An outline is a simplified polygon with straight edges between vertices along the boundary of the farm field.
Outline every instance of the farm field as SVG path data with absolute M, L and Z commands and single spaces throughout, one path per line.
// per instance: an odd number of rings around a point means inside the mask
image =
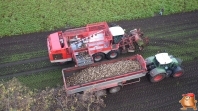
M 130 20 L 134 19 L 152 17 L 159 13 L 160 9 L 164 8 L 164 12 L 163 15 L 167 15 L 176 13 L 181 12 L 187 12 L 192 11 L 197 9 L 198 1 L 196 0 L 192 0 L 188 1 L 184 0 L 174 0 L 174 2 L 171 0 L 149 0 L 151 1 L 143 0 L 126 0 L 122 1 L 108 0 L 100 0 L 94 1 L 80 0 L 59 0 L 59 3 L 55 0 L 40 0 L 38 3 L 37 0 L 30 0 L 26 1 L 22 0 L 12 0 L 10 1 L 0 0 L 1 4 L 0 5 L 0 10 L 4 10 L 0 14 L 0 38 L 7 36 L 15 35 L 19 35 L 36 32 L 40 32 L 53 30 L 58 28 L 76 27 L 99 21 L 109 21 Z
M 142 78 L 141 82 L 133 85 L 129 85 L 124 87 L 121 91 L 115 94 L 111 94 L 106 97 L 105 102 L 107 107 L 101 110 L 106 111 L 142 111 L 146 110 L 159 111 L 175 111 L 182 107 L 179 101 L 182 97 L 182 94 L 186 93 L 191 92 L 195 93 L 197 100 L 198 92 L 198 25 L 198 11 L 193 12 L 176 14 L 167 16 L 158 16 L 150 18 L 134 20 L 122 21 L 114 22 L 124 28 L 128 31 L 135 28 L 141 28 L 145 35 L 150 38 L 150 45 L 142 52 L 135 52 L 141 54 L 146 57 L 153 55 L 157 53 L 157 51 L 165 50 L 171 54 L 181 58 L 184 62 L 183 67 L 185 71 L 185 75 L 180 78 L 176 79 L 169 78 L 162 81 L 154 84 L 149 82 L 146 77 Z M 48 86 L 50 87 L 54 87 L 57 85 L 63 85 L 61 74 L 61 69 L 66 67 L 70 67 L 74 65 L 73 63 L 64 64 L 60 66 L 55 64 L 51 64 L 48 59 L 46 40 L 47 36 L 53 31 L 49 32 L 37 33 L 8 37 L 4 37 L 0 39 L 0 79 L 7 79 L 12 77 L 16 77 L 23 83 L 32 88 L 43 89 Z M 134 54 L 132 53 L 122 56 L 129 56 Z

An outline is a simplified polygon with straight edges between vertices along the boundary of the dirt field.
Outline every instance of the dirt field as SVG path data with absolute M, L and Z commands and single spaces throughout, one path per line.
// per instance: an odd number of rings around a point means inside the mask
M 142 54 L 146 57 L 154 54 L 160 49 L 169 51 L 172 54 L 183 58 L 184 62 L 183 67 L 185 71 L 185 75 L 180 78 L 175 79 L 171 78 L 166 79 L 161 82 L 152 84 L 148 81 L 146 77 L 142 78 L 140 83 L 135 84 L 126 86 L 119 92 L 115 94 L 111 94 L 106 97 L 105 102 L 108 106 L 103 111 L 142 111 L 146 110 L 159 111 L 178 111 L 182 107 L 179 101 L 185 93 L 191 92 L 195 93 L 197 101 L 198 99 L 198 49 L 198 18 L 198 11 L 194 12 L 186 13 L 167 16 L 159 16 L 151 18 L 139 20 L 127 21 L 120 21 L 115 23 L 123 27 L 128 30 L 140 27 L 145 34 L 149 36 L 150 40 L 150 46 L 146 48 L 144 52 L 139 52 L 137 53 Z M 46 36 L 52 32 L 45 32 L 9 37 L 5 37 L 0 40 L 0 78 L 4 78 L 17 76 L 42 73 L 46 73 L 46 71 L 51 71 L 56 70 L 60 71 L 60 76 L 61 74 L 61 68 L 66 67 L 73 66 L 73 63 L 62 66 L 55 65 L 50 63 L 48 59 L 46 43 Z M 53 77 L 45 80 L 47 81 L 40 81 L 45 83 L 49 82 L 53 82 Z M 59 81 L 63 81 L 62 80 L 61 76 Z M 130 54 L 126 55 L 123 56 L 132 55 Z M 176 50 L 172 50 L 175 48 Z

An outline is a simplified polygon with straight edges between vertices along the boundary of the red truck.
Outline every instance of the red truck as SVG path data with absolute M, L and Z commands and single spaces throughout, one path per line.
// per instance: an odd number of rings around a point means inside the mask
M 173 55 L 168 55 L 168 53 L 160 53 L 153 56 L 149 57 L 145 59 L 140 55 L 138 54 L 134 56 L 117 59 L 96 63 L 91 64 L 88 66 L 83 66 L 68 68 L 62 69 L 62 75 L 66 92 L 68 95 L 76 93 L 83 93 L 84 91 L 91 90 L 95 92 L 98 96 L 105 95 L 107 91 L 110 93 L 114 93 L 118 92 L 121 88 L 122 86 L 138 82 L 140 82 L 140 78 L 145 76 L 148 75 L 150 79 L 151 82 L 158 82 L 162 80 L 166 77 L 179 77 L 184 74 L 183 73 L 183 69 L 180 68 L 181 62 L 176 61 L 180 59 L 175 59 Z M 131 65 L 129 64 L 133 62 L 135 62 Z M 164 64 L 165 61 L 168 64 Z M 109 72 L 105 73 L 105 70 Z M 90 72 L 95 74 L 90 74 Z M 134 69 L 134 70 L 130 70 L 130 69 Z M 170 74 L 170 70 L 172 71 Z M 136 69 L 133 68 L 135 68 L 136 65 Z M 104 72 L 99 72 L 102 71 Z

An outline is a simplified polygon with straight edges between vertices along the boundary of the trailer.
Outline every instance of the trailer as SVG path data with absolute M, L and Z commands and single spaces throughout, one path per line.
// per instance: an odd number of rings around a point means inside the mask
M 95 67 L 99 66 L 103 64 L 112 64 L 121 61 L 136 61 L 140 67 L 139 70 L 134 71 L 112 76 L 110 75 L 107 77 L 100 79 L 84 83 L 70 86 L 67 83 L 68 78 L 72 76 L 73 74 L 74 73 L 83 70 L 87 68 L 87 66 L 76 67 L 72 68 L 68 68 L 62 69 L 62 73 L 64 84 L 65 89 L 67 93 L 67 94 L 71 94 L 83 92 L 90 89 L 96 92 L 97 95 L 102 95 L 106 93 L 106 90 L 107 88 L 110 93 L 115 93 L 119 91 L 120 90 L 122 86 L 138 82 L 140 82 L 140 78 L 145 76 L 147 73 L 146 63 L 141 55 L 135 55 L 135 56 L 124 58 L 114 60 L 106 61 L 104 62 L 91 64 L 89 67 Z
M 82 66 L 62 69 L 62 74 L 64 85 L 66 92 L 68 95 L 78 93 L 82 93 L 85 91 L 90 90 L 94 91 L 97 96 L 105 95 L 107 92 L 111 93 L 115 93 L 119 91 L 123 86 L 134 83 L 140 82 L 140 78 L 145 76 L 148 75 L 151 83 L 152 82 L 153 83 L 161 81 L 165 78 L 168 77 L 172 77 L 176 78 L 182 76 L 184 71 L 181 67 L 181 63 L 182 63 L 181 59 L 177 58 L 176 59 L 173 55 L 169 55 L 168 53 L 159 53 L 154 56 L 151 56 L 145 59 L 140 55 L 138 54 L 134 56 L 117 59 L 95 63 L 91 64 L 87 66 Z M 134 69 L 133 65 L 129 63 L 134 63 L 139 68 Z M 105 70 L 110 72 L 105 73 L 104 69 Z M 126 63 L 122 66 L 121 63 Z M 111 69 L 115 66 L 114 70 Z M 135 70 L 130 70 L 133 69 Z

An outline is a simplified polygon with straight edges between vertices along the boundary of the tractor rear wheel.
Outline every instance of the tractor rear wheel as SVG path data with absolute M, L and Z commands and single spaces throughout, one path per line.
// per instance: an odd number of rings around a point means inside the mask
M 106 54 L 107 59 L 114 59 L 118 57 L 119 56 L 119 52 L 115 50 L 110 51 L 107 55 Z
M 99 62 L 103 60 L 104 58 L 104 54 L 102 53 L 97 53 L 92 56 L 94 61 L 95 62 Z
M 114 87 L 109 89 L 109 93 L 113 94 L 114 93 L 118 93 L 116 92 L 120 91 L 121 87 L 119 86 Z
M 159 73 L 161 74 L 156 74 L 154 77 L 150 76 L 150 81 L 153 82 L 157 82 L 161 81 L 165 78 L 165 74 L 163 73 Z
M 182 76 L 183 75 L 183 71 L 181 67 L 177 66 L 174 70 L 172 76 L 172 77 L 176 78 Z

